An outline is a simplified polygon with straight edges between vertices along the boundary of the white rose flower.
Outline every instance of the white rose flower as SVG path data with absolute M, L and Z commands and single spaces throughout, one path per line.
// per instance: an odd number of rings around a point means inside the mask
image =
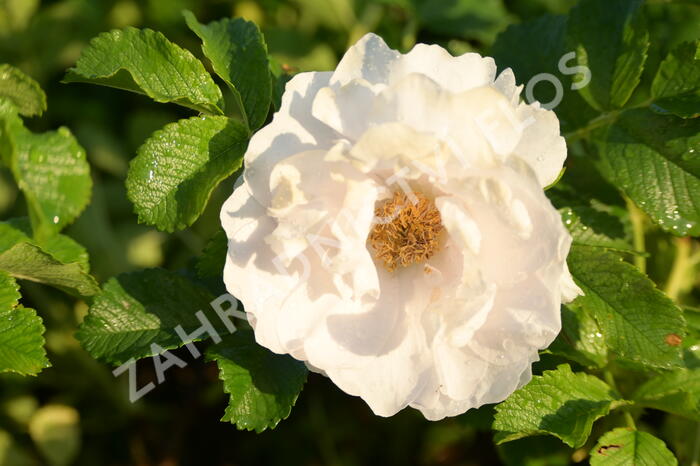
M 327 376 L 346 393 L 362 397 L 376 414 L 389 417 L 408 405 L 420 410 L 428 420 L 437 420 L 488 403 L 499 402 L 531 379 L 531 364 L 560 331 L 560 304 L 582 293 L 572 281 L 565 261 L 572 240 L 542 189 L 557 178 L 567 153 L 555 113 L 520 101 L 520 89 L 510 68 L 497 76 L 494 60 L 471 52 L 455 58 L 439 46 L 419 44 L 405 56 L 388 48 L 381 38 L 369 33 L 347 52 L 334 72 L 300 73 L 289 82 L 274 121 L 254 135 L 247 150 L 242 181 L 222 208 L 221 217 L 229 242 L 224 278 L 228 291 L 243 302 L 258 343 L 277 353 L 287 353 Z

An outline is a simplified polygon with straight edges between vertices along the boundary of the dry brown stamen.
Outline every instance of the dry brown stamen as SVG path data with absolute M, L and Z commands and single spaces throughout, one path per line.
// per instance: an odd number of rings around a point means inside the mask
M 378 220 L 370 232 L 368 239 L 375 252 L 375 257 L 383 261 L 385 266 L 390 272 L 400 266 L 406 267 L 415 263 L 423 263 L 435 254 L 439 248 L 439 234 L 444 228 L 441 222 L 441 216 L 434 203 L 419 192 L 414 192 L 407 196 L 403 191 L 396 191 L 392 198 L 384 202 L 375 208 L 375 215 Z

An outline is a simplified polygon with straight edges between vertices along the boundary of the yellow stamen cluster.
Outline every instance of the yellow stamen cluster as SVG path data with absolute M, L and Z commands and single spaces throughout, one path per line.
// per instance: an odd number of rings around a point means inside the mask
M 423 263 L 435 254 L 439 248 L 439 234 L 444 228 L 441 222 L 441 216 L 434 203 L 419 192 L 414 192 L 407 196 L 403 191 L 396 191 L 392 198 L 384 202 L 375 209 L 376 222 L 367 239 L 375 251 L 375 257 L 383 261 L 385 266 L 390 271 L 394 271 L 398 266 L 405 267 L 417 263 Z

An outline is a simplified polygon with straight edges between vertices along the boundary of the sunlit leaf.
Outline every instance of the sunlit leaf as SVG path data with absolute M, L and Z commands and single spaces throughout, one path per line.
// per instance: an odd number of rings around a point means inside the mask
M 0 154 L 11 170 L 20 189 L 24 192 L 29 208 L 30 217 L 36 234 L 40 236 L 49 236 L 56 233 L 75 220 L 89 203 L 92 186 L 89 167 L 84 150 L 67 128 L 62 127 L 57 130 L 43 133 L 33 133 L 26 129 L 21 119 L 9 108 L 7 103 L 0 102 Z
M 643 0 L 581 0 L 570 12 L 567 34 L 569 42 L 576 52 L 578 65 L 589 67 L 591 78 L 590 83 L 579 91 L 589 104 L 598 109 L 603 110 L 622 107 L 628 100 L 639 83 L 643 70 L 649 44 L 649 37 L 640 8 Z
M 673 466 L 678 464 L 676 459 L 666 446 L 663 441 L 646 432 L 642 432 L 628 428 L 617 428 L 603 435 L 591 452 L 590 465 L 595 466 L 614 466 L 623 465 L 646 466 L 656 466 L 660 465 Z
M 675 235 L 700 235 L 700 119 L 683 119 L 673 116 L 658 115 L 644 108 L 624 112 L 612 126 L 595 134 L 601 157 L 601 168 L 605 176 L 628 196 L 662 228 Z
M 209 323 L 223 336 L 227 329 L 210 306 L 213 297 L 202 287 L 177 274 L 161 269 L 148 269 L 135 272 L 122 274 L 106 282 L 101 293 L 97 295 L 76 335 L 81 344 L 93 357 L 116 364 L 123 364 L 132 358 L 138 359 L 154 355 L 153 344 L 163 349 L 179 348 L 187 343 L 208 338 L 208 333 L 195 338 L 181 339 L 175 328 L 180 325 L 188 336 L 203 326 L 196 312 L 201 311 Z
M 30 239 L 28 235 L 28 226 L 26 220 L 19 219 L 8 222 L 0 222 L 0 270 L 8 273 L 16 278 L 28 280 L 53 286 L 67 292 L 87 296 L 95 294 L 99 289 L 96 281 L 88 272 L 87 256 L 84 249 L 68 237 L 62 236 L 53 237 L 42 241 Z
M 139 148 L 137 157 L 132 160 L 126 183 L 129 197 L 134 204 L 140 221 L 157 226 L 160 230 L 171 231 L 185 228 L 193 223 L 202 212 L 214 188 L 223 180 L 235 172 L 242 165 L 242 157 L 248 144 L 248 130 L 239 123 L 225 117 L 201 116 L 179 121 L 168 125 L 156 132 Z
M 219 369 L 219 375 L 224 385 L 224 391 L 231 396 L 222 420 L 234 423 L 240 429 L 262 431 L 274 427 L 289 415 L 306 380 L 307 370 L 303 363 L 287 355 L 278 355 L 256 344 L 252 331 L 241 330 L 225 338 L 223 342 L 209 348 L 207 355 L 208 360 L 216 361 Z
M 10 275 L 0 271 L 0 372 L 14 372 L 25 375 L 34 375 L 50 365 L 46 357 L 43 334 L 45 330 L 41 318 L 37 316 L 35 311 L 18 305 L 19 295 L 17 283 Z
M 653 367 L 670 367 L 682 365 L 680 348 L 669 339 L 670 334 L 682 338 L 685 333 L 685 322 L 680 309 L 667 297 L 654 287 L 654 283 L 632 265 L 623 261 L 619 255 L 594 247 L 574 245 L 568 257 L 568 263 L 573 277 L 585 294 L 574 301 L 573 305 L 586 309 L 597 321 L 607 346 L 620 358 L 633 362 Z
M 554 435 L 572 447 L 580 447 L 585 443 L 591 431 L 593 422 L 608 413 L 616 402 L 619 403 L 618 397 L 606 383 L 596 377 L 582 373 L 573 373 L 568 365 L 561 365 L 555 370 L 544 372 L 542 376 L 536 376 L 524 387 L 515 392 L 505 401 L 496 407 L 497 411 L 493 427 L 496 431 L 495 442 L 501 443 L 529 436 L 547 434 Z
M 70 83 L 78 82 L 98 84 L 144 94 L 159 102 L 173 102 L 201 112 L 216 114 L 222 114 L 223 100 L 221 92 L 201 63 L 188 51 L 172 43 L 162 34 L 149 29 L 141 30 L 130 27 L 124 29 L 103 33 L 93 39 L 83 51 L 75 67 L 68 70 L 63 82 Z
M 652 94 L 655 99 L 651 109 L 660 113 L 670 113 L 685 118 L 693 118 L 700 117 L 700 39 L 693 42 L 686 42 L 671 51 L 661 64 L 652 84 Z
M 0 98 L 5 98 L 10 100 L 17 109 L 19 113 L 25 116 L 30 116 L 41 115 L 46 109 L 46 95 L 40 87 L 37 82 L 13 66 L 6 64 L 0 64 Z
M 266 45 L 262 34 L 255 23 L 239 18 L 232 19 L 226 18 L 204 25 L 199 23 L 191 12 L 185 10 L 184 14 L 188 26 L 203 42 L 202 49 L 211 62 L 214 70 L 227 84 L 237 100 L 241 102 L 246 114 L 249 128 L 253 131 L 263 124 L 270 109 L 271 95 L 271 84 Z

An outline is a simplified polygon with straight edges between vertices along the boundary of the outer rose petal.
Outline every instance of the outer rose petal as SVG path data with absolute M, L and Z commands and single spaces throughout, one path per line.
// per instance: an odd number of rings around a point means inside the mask
M 250 195 L 247 186 L 243 184 L 237 188 L 222 208 L 221 221 L 229 239 L 229 250 L 224 271 L 224 278 L 228 291 L 243 302 L 250 321 L 255 329 L 256 340 L 262 345 L 277 353 L 289 353 L 300 359 L 306 359 L 298 341 L 305 336 L 315 324 L 324 318 L 327 303 L 322 300 L 310 299 L 308 286 L 302 286 L 313 267 L 320 269 L 321 265 L 313 261 L 313 256 L 299 258 L 289 265 L 282 264 L 264 240 L 276 228 L 276 222 L 267 215 L 260 204 Z
M 305 343 L 305 351 L 311 364 L 323 368 L 332 381 L 346 392 L 363 398 L 377 415 L 390 416 L 407 406 L 417 389 L 424 383 L 425 374 L 432 363 L 422 328 L 416 320 L 419 316 L 404 312 L 407 302 L 400 296 L 407 293 L 401 289 L 409 283 L 396 283 L 394 293 L 386 282 L 382 291 L 383 298 L 365 314 L 355 315 L 348 313 L 331 313 L 326 320 L 326 325 L 318 327 Z
M 473 152 L 481 154 L 472 158 L 485 159 L 490 158 L 482 153 L 497 154 L 502 158 L 510 154 L 520 140 L 521 132 L 515 111 L 504 96 L 492 87 L 481 87 L 453 93 L 440 88 L 435 81 L 420 74 L 412 74 L 405 77 L 379 95 L 377 107 L 381 109 L 381 115 L 375 110 L 374 121 L 386 122 L 397 121 L 418 130 L 432 133 L 444 139 L 454 142 L 461 150 L 465 159 L 470 159 Z
M 343 86 L 325 87 L 320 89 L 314 100 L 312 111 L 314 117 L 328 125 L 341 135 L 351 140 L 357 140 L 373 121 L 369 114 L 374 105 L 374 101 L 383 86 L 374 86 L 363 80 L 354 80 Z
M 330 80 L 333 85 L 343 85 L 355 80 L 362 79 L 372 84 L 388 83 L 390 75 L 390 66 L 400 58 L 401 54 L 389 48 L 381 37 L 371 33 L 364 36 L 344 54 Z
M 269 175 L 274 165 L 287 157 L 306 150 L 325 149 L 332 147 L 336 136 L 333 130 L 313 117 L 311 113 L 311 105 L 318 90 L 327 85 L 331 75 L 330 71 L 316 73 L 301 73 L 295 76 L 287 83 L 280 110 L 275 115 L 272 122 L 254 134 L 250 141 L 244 160 L 245 165 L 244 178 L 249 185 L 250 192 L 261 203 L 266 204 L 270 201 L 269 184 Z
M 397 80 L 393 86 L 384 88 L 358 79 L 340 87 L 327 87 L 320 90 L 313 103 L 313 115 L 334 129 L 341 135 L 351 141 L 358 141 L 368 131 L 377 126 L 388 123 L 403 123 L 415 130 L 433 134 L 445 141 L 450 142 L 457 148 L 461 163 L 470 164 L 475 160 L 488 161 L 494 153 L 502 158 L 511 154 L 520 140 L 522 132 L 516 108 L 510 104 L 510 100 L 495 88 L 488 86 L 454 92 L 447 90 L 425 74 L 410 73 Z
M 522 104 L 517 109 L 518 118 L 525 127 L 520 140 L 513 153 L 526 161 L 536 173 L 540 185 L 545 187 L 556 181 L 567 155 L 566 142 L 560 134 L 559 120 L 553 111 L 540 108 L 537 102 L 530 105 Z
M 527 357 L 509 366 L 503 366 L 478 380 L 476 382 L 481 388 L 481 392 L 485 394 L 478 397 L 458 400 L 451 398 L 440 390 L 439 379 L 432 379 L 431 383 L 425 385 L 414 401 L 411 406 L 420 410 L 428 420 L 439 420 L 449 416 L 455 416 L 463 413 L 468 409 L 481 406 L 484 404 L 502 402 L 509 394 L 526 384 L 531 378 L 531 363 L 539 359 L 536 351 Z M 475 366 L 479 366 L 479 360 L 475 357 Z M 441 362 L 436 357 L 436 368 Z M 493 386 L 494 390 L 487 391 L 489 386 Z M 445 375 L 445 369 L 440 369 Z M 471 365 L 467 360 L 466 364 Z
M 505 68 L 498 76 L 494 82 L 494 87 L 506 97 L 510 102 L 511 106 L 517 108 L 519 101 L 520 94 L 524 86 L 523 85 L 517 86 L 516 83 L 515 76 L 511 68 Z
M 408 54 L 402 55 L 388 47 L 382 38 L 371 33 L 366 35 L 348 50 L 338 65 L 331 79 L 331 84 L 342 85 L 358 79 L 365 80 L 372 84 L 394 84 L 410 74 L 422 74 L 436 82 L 442 87 L 451 92 L 457 93 L 492 83 L 496 73 L 496 65 L 492 58 L 473 53 L 469 53 L 456 57 L 451 56 L 446 50 L 436 45 L 417 44 Z

